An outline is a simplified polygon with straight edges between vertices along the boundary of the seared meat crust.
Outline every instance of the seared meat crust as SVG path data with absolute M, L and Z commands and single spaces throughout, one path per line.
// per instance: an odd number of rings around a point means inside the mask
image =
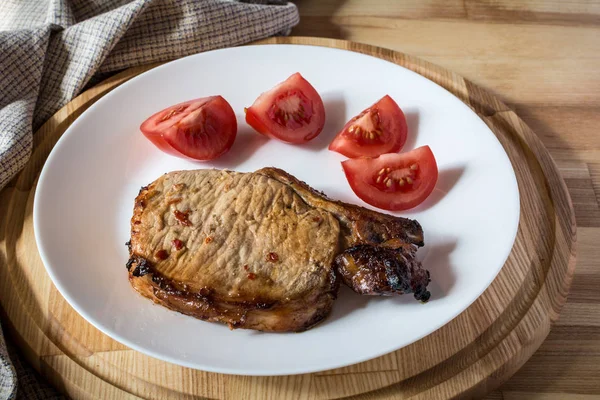
M 390 241 L 413 247 L 423 245 L 423 232 L 418 222 L 382 214 L 359 207 L 331 200 L 285 172 L 274 168 L 265 168 L 253 173 L 242 173 L 214 170 L 178 171 L 166 174 L 142 189 L 136 199 L 131 223 L 130 258 L 127 264 L 131 284 L 139 293 L 166 307 L 203 320 L 226 323 L 233 327 L 282 332 L 306 330 L 324 319 L 330 312 L 337 294 L 339 281 L 334 268 L 338 268 L 344 281 L 357 292 L 368 293 L 352 279 L 352 270 L 344 267 L 340 258 L 333 260 L 340 252 L 356 259 L 361 279 L 374 283 L 370 294 L 406 293 L 419 291 L 419 299 L 426 300 L 426 281 L 410 289 L 390 283 L 390 276 L 381 273 L 375 261 L 369 263 L 354 250 L 357 246 L 373 256 L 366 257 L 372 260 L 381 259 L 379 247 L 388 245 L 387 251 L 399 251 L 389 248 Z M 398 264 L 399 277 L 417 277 L 420 264 L 412 262 Z M 401 273 L 402 268 L 412 269 L 409 275 Z M 387 288 L 380 280 L 387 279 Z M 368 278 L 369 267 L 373 277 Z
M 416 248 L 412 245 L 395 248 L 384 246 L 375 246 L 362 244 L 347 249 L 336 257 L 335 265 L 345 284 L 352 288 L 355 292 L 365 295 L 389 295 L 410 293 L 414 294 L 415 299 L 425 302 L 430 298 L 430 292 L 426 289 L 430 280 L 428 271 L 422 268 L 420 264 L 414 257 Z
M 425 289 L 430 281 L 429 274 L 415 258 L 417 246 L 424 246 L 423 232 L 419 223 L 413 220 L 395 217 L 327 198 L 325 194 L 316 191 L 286 172 L 276 168 L 265 168 L 256 172 L 272 177 L 293 188 L 308 205 L 331 212 L 340 222 L 341 233 L 339 249 L 346 249 L 336 257 L 334 266 L 345 284 L 359 294 L 368 295 L 393 295 L 413 293 L 416 299 L 425 302 L 429 299 L 431 293 Z

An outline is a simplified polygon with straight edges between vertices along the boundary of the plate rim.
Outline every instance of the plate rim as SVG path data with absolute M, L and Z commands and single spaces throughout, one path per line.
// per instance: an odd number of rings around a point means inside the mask
M 238 47 L 230 47 L 193 54 L 160 64 L 136 75 L 111 89 L 79 115 L 75 119 L 62 134 L 49 153 L 39 175 L 33 203 L 33 225 L 35 239 L 42 262 L 55 287 L 75 311 L 94 327 L 116 341 L 130 348 L 157 359 L 186 367 L 204 371 L 232 375 L 259 376 L 271 376 L 294 375 L 320 372 L 358 364 L 367 361 L 372 360 L 411 345 L 445 326 L 462 314 L 478 299 L 482 296 L 503 269 L 515 243 L 521 218 L 520 192 L 514 168 L 506 150 L 492 129 L 487 127 L 492 133 L 507 157 L 517 185 L 518 215 L 515 232 L 507 256 L 502 264 L 483 288 L 474 298 L 452 317 L 431 331 L 416 337 L 407 343 L 393 349 L 372 355 L 351 363 L 342 363 L 338 365 L 311 368 L 309 372 L 306 368 L 291 372 L 287 370 L 281 373 L 266 372 L 250 373 L 245 369 L 241 370 L 214 368 L 197 362 L 193 363 L 166 355 L 159 354 L 128 340 L 104 327 L 88 315 L 79 304 L 66 293 L 62 284 L 57 284 L 60 280 L 48 265 L 46 252 L 39 240 L 39 208 L 35 207 L 39 199 L 39 185 L 43 184 L 51 159 L 57 155 L 55 151 L 65 139 L 71 135 L 81 121 L 81 117 L 94 108 L 99 104 L 109 101 L 112 94 L 143 76 L 154 71 L 164 69 L 171 65 L 202 54 L 218 52 L 226 52 Z M 254 43 L 243 47 L 283 46 L 290 47 L 300 46 L 307 47 L 318 47 L 333 51 L 350 52 L 373 58 L 390 63 L 399 68 L 425 79 L 446 92 L 465 106 L 480 120 L 485 124 L 479 113 L 457 95 L 439 83 L 423 75 L 404 66 L 383 58 L 351 49 L 345 49 L 318 44 L 290 43 Z

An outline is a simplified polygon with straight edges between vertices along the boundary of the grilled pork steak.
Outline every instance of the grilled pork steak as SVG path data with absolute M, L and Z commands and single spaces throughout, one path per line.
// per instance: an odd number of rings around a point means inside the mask
M 338 272 L 344 282 L 359 293 L 379 295 L 413 293 L 418 300 L 427 301 L 429 275 L 413 257 L 417 246 L 423 246 L 422 229 L 416 221 L 390 216 L 329 199 L 285 172 L 274 168 L 265 168 L 253 173 L 243 173 L 215 170 L 179 171 L 166 174 L 142 189 L 137 197 L 131 222 L 130 259 L 127 264 L 131 284 L 141 294 L 166 307 L 205 320 L 226 323 L 230 326 L 268 331 L 300 331 L 310 328 L 329 314 L 338 290 Z

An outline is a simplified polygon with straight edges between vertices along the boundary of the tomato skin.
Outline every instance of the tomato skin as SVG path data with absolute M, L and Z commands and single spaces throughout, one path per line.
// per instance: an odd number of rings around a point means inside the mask
M 424 146 L 403 154 L 394 153 L 384 154 L 375 158 L 365 158 L 349 159 L 341 163 L 349 183 L 355 194 L 364 201 L 372 206 L 391 211 L 399 211 L 413 208 L 420 204 L 431 194 L 438 180 L 438 169 L 436 160 L 429 146 Z
M 145 135 L 157 148 L 166 153 L 174 156 L 186 158 L 188 157 L 183 157 L 183 155 L 172 147 L 172 146 L 167 143 L 161 135 Z
M 245 119 L 248 124 L 259 133 L 270 137 L 269 132 L 268 134 L 268 129 L 258 117 L 255 111 L 251 108 L 246 108 L 245 111 L 246 115 Z
M 141 124 L 140 129 L 145 136 L 158 148 L 168 154 L 182 158 L 198 161 L 212 160 L 227 152 L 234 143 L 237 133 L 237 121 L 234 111 L 226 100 L 220 96 L 209 96 L 180 103 L 155 113 Z
M 268 91 L 261 94 L 250 107 L 246 108 L 246 122 L 258 132 L 267 136 L 290 143 L 299 144 L 310 141 L 320 134 L 325 124 L 325 109 L 321 97 L 312 85 L 297 72 Z
M 399 152 L 405 144 L 408 130 L 405 116 L 397 103 L 387 94 L 375 103 L 347 122 L 331 143 L 329 149 L 350 158 L 365 157 L 375 157 L 382 154 Z

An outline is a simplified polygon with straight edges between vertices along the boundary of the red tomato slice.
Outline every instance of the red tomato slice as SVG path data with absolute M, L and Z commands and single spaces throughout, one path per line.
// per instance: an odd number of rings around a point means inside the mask
M 349 159 L 343 162 L 342 165 L 350 186 L 357 196 L 370 205 L 386 210 L 395 211 L 410 209 L 420 204 L 430 195 L 436 184 L 438 177 L 438 170 L 435 158 L 429 146 L 423 146 L 409 152 L 401 154 L 394 153 L 381 155 L 375 158 L 367 158 Z
M 406 119 L 402 111 L 397 104 L 390 96 L 386 95 L 377 102 L 350 120 L 338 134 L 330 144 L 329 149 L 342 154 L 350 158 L 365 157 L 375 157 L 387 153 L 394 153 L 400 151 L 406 142 L 407 134 L 407 128 Z
M 156 113 L 141 124 L 140 129 L 145 136 L 161 150 L 175 156 L 196 160 L 210 160 L 218 157 L 230 149 L 234 142 L 237 132 L 237 122 L 234 111 L 226 100 L 220 96 L 211 96 L 180 103 Z
M 257 98 L 252 106 L 246 109 L 246 122 L 260 133 L 290 143 L 304 143 L 318 136 L 324 127 L 325 119 L 325 111 L 322 99 L 312 85 L 302 77 L 299 73 L 295 73 L 286 80 L 268 91 L 263 93 Z

